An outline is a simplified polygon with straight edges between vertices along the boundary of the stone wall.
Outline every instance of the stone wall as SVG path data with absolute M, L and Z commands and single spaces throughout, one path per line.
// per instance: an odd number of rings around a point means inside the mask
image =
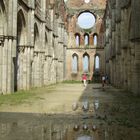
M 94 74 L 98 71 L 98 72 L 100 75 L 105 72 L 104 57 L 103 35 L 103 32 L 102 27 L 103 29 L 102 22 L 102 18 L 104 14 L 105 6 L 105 2 L 104 0 L 100 1 L 97 1 L 91 0 L 88 4 L 83 1 L 79 1 L 69 0 L 67 3 L 68 10 L 67 10 L 68 30 L 68 40 L 67 55 L 67 59 L 66 63 L 67 67 L 66 72 L 67 70 L 67 74 L 66 76 L 67 80 L 81 80 L 82 74 L 85 73 L 83 66 L 84 65 L 83 58 L 85 54 L 88 56 L 88 63 L 89 67 L 87 72 L 89 80 L 91 80 Z M 77 24 L 79 14 L 84 13 L 85 12 L 89 12 L 94 15 L 96 20 L 94 26 L 87 30 L 83 29 Z M 72 69 L 73 61 L 73 56 L 76 55 L 78 59 L 78 66 L 77 71 L 74 72 Z M 98 70 L 96 69 L 95 71 L 95 58 L 98 54 L 99 58 L 99 65 L 100 65 Z M 88 38 L 89 41 L 88 45 L 85 45 L 84 41 L 85 35 L 87 35 L 89 39 Z M 76 44 L 76 36 L 79 36 L 79 45 Z M 97 37 L 97 44 L 94 44 L 94 38 L 95 34 Z M 83 5 L 79 7 L 78 5 Z
M 53 1 L 43 0 L 35 0 L 37 1 L 32 0 L 28 1 L 29 0 L 16 0 L 12 1 L 6 0 L 1 0 L 0 3 L 0 19 L 0 94 L 4 94 L 13 92 L 17 90 L 27 90 L 33 87 L 37 87 L 63 81 L 64 77 L 65 70 L 64 65 L 65 61 L 64 59 L 66 52 L 65 48 L 67 44 L 66 38 L 64 38 L 64 33 L 67 37 L 66 26 L 63 24 L 64 20 L 61 15 L 65 8 L 63 1 L 59 1 L 57 0 Z M 65 15 L 64 11 L 62 15 Z
M 140 41 L 140 36 L 138 31 L 140 30 L 140 22 L 139 11 L 138 7 L 140 7 L 140 3 L 139 0 L 112 0 L 114 1 L 109 0 L 107 4 L 107 7 L 104 19 L 106 28 L 105 31 L 105 43 L 106 73 L 108 73 L 110 77 L 110 82 L 116 86 L 119 87 L 123 88 L 132 92 L 136 94 L 139 94 L 140 78 L 140 71 L 139 73 L 140 67 L 140 44 L 139 39 Z

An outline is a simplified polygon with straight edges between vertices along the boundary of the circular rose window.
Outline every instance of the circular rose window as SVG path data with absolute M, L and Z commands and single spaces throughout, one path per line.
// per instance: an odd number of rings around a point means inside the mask
M 84 12 L 79 15 L 77 24 L 82 28 L 85 29 L 89 29 L 94 26 L 95 22 L 95 17 L 92 13 L 88 12 Z

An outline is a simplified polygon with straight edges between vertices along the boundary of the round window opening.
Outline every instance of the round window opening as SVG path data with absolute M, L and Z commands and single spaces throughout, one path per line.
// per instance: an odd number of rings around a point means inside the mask
M 78 18 L 78 22 L 77 22 L 80 27 L 84 29 L 89 29 L 94 26 L 95 22 L 95 17 L 92 13 L 88 12 L 84 12 L 80 14 Z

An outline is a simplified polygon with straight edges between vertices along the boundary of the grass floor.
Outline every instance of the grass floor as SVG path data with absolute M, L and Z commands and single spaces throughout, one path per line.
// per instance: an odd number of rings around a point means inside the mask
M 35 88 L 25 91 L 26 90 L 21 90 L 13 93 L 4 95 L 0 95 L 0 106 L 3 104 L 10 104 L 14 105 L 23 103 L 30 99 L 35 100 L 33 99 L 37 99 L 38 94 L 43 94 L 44 92 L 47 93 L 45 92 L 49 93 L 55 89 L 56 85 L 54 84 L 55 85 L 51 85 L 39 88 Z

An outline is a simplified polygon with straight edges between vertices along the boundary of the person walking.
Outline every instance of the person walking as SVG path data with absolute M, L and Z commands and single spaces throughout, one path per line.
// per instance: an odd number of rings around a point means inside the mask
M 85 88 L 87 85 L 87 78 L 86 74 L 83 74 L 82 78 Z
M 104 91 L 105 80 L 105 76 L 103 74 L 102 76 L 102 88 Z

